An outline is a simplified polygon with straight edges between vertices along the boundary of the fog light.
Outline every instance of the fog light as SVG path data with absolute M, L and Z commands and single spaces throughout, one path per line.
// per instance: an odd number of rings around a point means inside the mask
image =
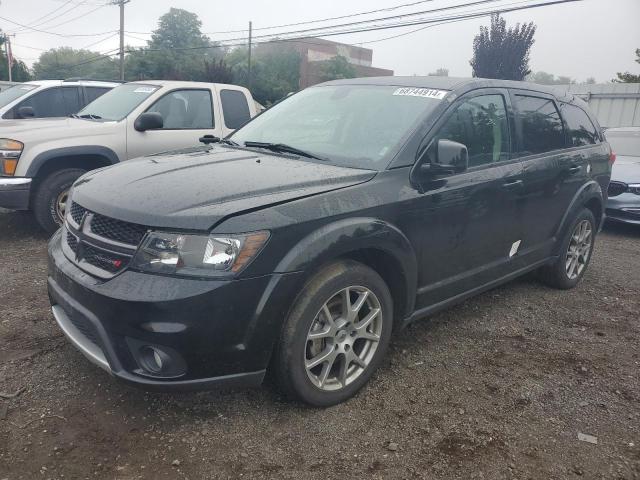
M 163 373 L 163 371 L 169 370 L 171 365 L 170 358 L 166 353 L 156 347 L 148 346 L 143 346 L 140 350 L 140 357 L 143 363 L 143 367 L 153 373 Z

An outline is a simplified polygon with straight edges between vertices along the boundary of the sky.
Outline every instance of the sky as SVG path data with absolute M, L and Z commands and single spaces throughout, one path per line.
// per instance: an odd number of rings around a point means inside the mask
M 577 2 L 512 12 L 504 14 L 508 26 L 533 20 L 537 28 L 530 58 L 530 69 L 571 77 L 579 81 L 592 77 L 601 82 L 610 81 L 619 70 L 640 73 L 640 64 L 635 62 L 635 49 L 640 47 L 640 0 L 584 0 Z M 126 44 L 141 47 L 150 32 L 157 27 L 158 18 L 173 6 L 196 13 L 202 21 L 204 33 L 246 29 L 249 21 L 253 22 L 254 29 L 339 16 L 409 4 L 417 0 L 326 0 L 316 1 L 286 0 L 215 2 L 211 0 L 131 0 L 126 6 L 125 32 L 135 32 L 127 34 Z M 31 65 L 43 50 L 60 46 L 85 47 L 102 53 L 118 48 L 118 35 L 112 32 L 119 28 L 118 6 L 106 5 L 111 0 L 0 0 L 0 29 L 8 33 L 17 33 L 12 39 L 14 56 Z M 425 75 L 439 68 L 448 68 L 451 76 L 471 76 L 472 38 L 478 33 L 480 26 L 488 24 L 488 17 L 438 25 L 392 39 L 379 40 L 409 32 L 421 26 L 407 27 L 326 37 L 331 40 L 373 48 L 373 66 L 394 70 L 396 75 Z M 255 34 L 272 33 L 377 18 L 468 3 L 472 0 L 427 0 L 413 5 L 372 14 L 310 25 L 260 30 Z M 474 11 L 544 2 L 549 0 L 498 0 L 481 6 L 471 6 L 459 11 Z M 241 33 L 212 33 L 208 35 L 215 41 L 247 35 Z M 101 32 L 102 36 L 59 36 L 20 27 L 16 23 L 64 35 L 91 35 Z M 411 18 L 423 18 L 444 13 L 433 13 Z

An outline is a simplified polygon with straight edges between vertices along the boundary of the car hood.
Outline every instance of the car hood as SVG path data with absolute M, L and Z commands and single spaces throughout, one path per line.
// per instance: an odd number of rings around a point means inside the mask
M 73 188 L 72 200 L 92 211 L 129 222 L 163 228 L 209 230 L 227 217 L 285 202 L 365 182 L 374 177 L 376 171 L 348 168 L 295 158 L 221 146 L 215 146 L 210 149 L 199 148 L 187 153 L 183 152 L 165 153 L 126 162 L 89 173 L 77 181 Z
M 628 156 L 617 156 L 616 160 L 613 166 L 612 171 L 611 180 L 623 182 L 629 184 L 636 183 L 640 183 L 640 157 Z
M 17 140 L 27 145 L 31 142 L 38 143 L 51 139 L 55 140 L 76 137 L 81 137 L 87 135 L 96 135 L 102 132 L 106 133 L 111 131 L 116 122 L 107 122 L 67 117 L 59 118 L 43 118 L 8 120 L 4 120 L 0 121 L 0 137 Z

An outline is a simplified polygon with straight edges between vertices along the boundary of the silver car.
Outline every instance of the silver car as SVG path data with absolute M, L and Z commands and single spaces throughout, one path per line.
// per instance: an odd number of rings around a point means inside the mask
M 640 225 L 640 127 L 623 127 L 607 129 L 605 133 L 606 138 L 616 155 L 616 159 L 613 166 L 611 180 L 608 191 L 608 199 L 606 211 L 607 219 L 622 222 Z

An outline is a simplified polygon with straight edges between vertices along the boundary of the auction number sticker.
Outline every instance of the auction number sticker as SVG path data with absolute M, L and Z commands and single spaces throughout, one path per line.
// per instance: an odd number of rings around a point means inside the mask
M 405 87 L 403 88 L 399 88 L 394 91 L 393 95 L 398 96 L 415 96 L 429 98 L 438 99 L 442 99 L 449 91 L 423 88 Z

